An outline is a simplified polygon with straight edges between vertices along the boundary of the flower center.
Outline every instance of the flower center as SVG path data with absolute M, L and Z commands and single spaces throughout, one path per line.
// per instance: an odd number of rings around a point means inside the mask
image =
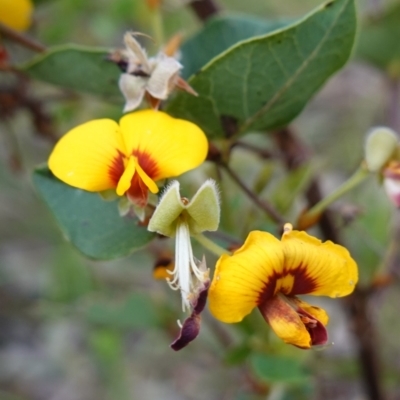
M 159 190 L 153 178 L 157 175 L 157 167 L 150 157 L 137 152 L 129 157 L 127 157 L 120 153 L 114 161 L 112 168 L 110 168 L 110 177 L 116 184 L 116 193 L 120 196 L 126 194 L 133 203 L 143 208 L 147 204 L 148 190 L 155 194 Z

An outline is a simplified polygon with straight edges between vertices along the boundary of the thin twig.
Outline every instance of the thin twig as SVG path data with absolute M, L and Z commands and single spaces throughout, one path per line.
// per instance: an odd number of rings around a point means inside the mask
M 239 147 L 252 152 L 256 154 L 263 159 L 269 159 L 278 158 L 278 155 L 274 153 L 267 149 L 264 149 L 248 143 L 240 141 L 238 141 L 234 143 L 232 147 Z
M 282 226 L 283 226 L 286 221 L 275 209 L 273 206 L 264 200 L 262 200 L 249 188 L 246 185 L 232 169 L 228 165 L 224 164 L 219 164 L 228 174 L 237 185 L 246 193 L 250 200 L 266 213 L 273 221 Z
M 37 41 L 33 39 L 26 35 L 20 33 L 5 25 L 0 22 L 0 35 L 8 38 L 13 41 L 18 43 L 24 47 L 37 52 L 42 52 L 46 51 L 46 47 Z

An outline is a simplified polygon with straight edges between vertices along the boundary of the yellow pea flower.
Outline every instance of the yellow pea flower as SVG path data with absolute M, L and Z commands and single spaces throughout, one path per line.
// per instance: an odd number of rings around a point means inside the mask
M 287 343 L 306 349 L 314 345 L 322 345 L 327 343 L 328 337 L 325 327 L 328 322 L 328 315 L 323 309 L 312 306 L 296 297 L 303 294 L 334 297 L 346 296 L 353 291 L 358 280 L 358 272 L 357 265 L 345 248 L 328 241 L 324 243 L 302 231 L 292 230 L 291 224 L 286 224 L 281 241 L 268 233 L 259 231 L 252 231 L 242 247 L 231 256 L 223 255 L 218 261 L 209 293 L 209 304 L 211 312 L 217 319 L 227 323 L 239 322 L 257 306 L 264 318 L 279 337 Z
M 200 165 L 206 158 L 208 150 L 208 141 L 202 130 L 193 123 L 183 120 L 173 118 L 163 112 L 150 110 L 144 110 L 125 115 L 120 121 L 119 126 L 115 121 L 107 119 L 94 120 L 83 124 L 71 130 L 59 140 L 50 156 L 48 163 L 50 169 L 57 178 L 72 186 L 92 192 L 101 192 L 114 188 L 119 196 L 126 195 L 132 203 L 142 208 L 147 204 L 148 192 L 157 193 L 159 189 L 155 182 L 167 178 L 177 176 Z
M 31 0 L 0 0 L 0 22 L 9 27 L 17 31 L 26 31 L 29 27 L 31 23 L 31 17 L 33 10 L 33 5 Z

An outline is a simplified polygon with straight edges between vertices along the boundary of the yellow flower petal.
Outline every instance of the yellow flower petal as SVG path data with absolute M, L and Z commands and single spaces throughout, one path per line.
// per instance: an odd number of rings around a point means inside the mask
M 97 192 L 117 187 L 118 182 L 124 170 L 123 161 L 121 155 L 126 153 L 125 148 L 118 124 L 114 121 L 106 119 L 92 120 L 73 129 L 63 136 L 56 145 L 50 156 L 48 163 L 50 169 L 57 178 L 70 185 L 78 188 L 90 191 Z
M 358 272 L 356 263 L 351 257 L 347 249 L 330 241 L 324 243 L 302 231 L 289 231 L 283 233 L 282 242 L 284 248 L 285 260 L 284 268 L 287 275 L 293 276 L 293 283 L 281 289 L 282 293 L 289 295 L 307 294 L 316 295 L 323 295 L 331 297 L 341 297 L 349 294 L 353 291 L 358 280 Z
M 274 296 L 273 298 L 265 302 L 259 307 L 262 314 L 277 336 L 281 338 L 286 343 L 294 345 L 303 348 L 310 348 L 312 343 L 310 335 L 297 312 L 291 307 L 279 296 Z
M 130 188 L 131 185 L 131 181 L 135 172 L 135 168 L 136 164 L 135 160 L 133 156 L 131 156 L 128 161 L 128 163 L 119 181 L 116 189 L 116 193 L 120 196 L 124 195 L 126 191 Z
M 231 256 L 224 255 L 219 259 L 209 293 L 209 305 L 211 312 L 217 319 L 228 323 L 239 322 L 267 297 L 273 297 L 275 286 L 274 282 L 270 282 L 277 272 L 282 272 L 284 261 L 283 247 L 279 240 L 267 232 L 253 231 L 249 235 L 244 245 Z
M 144 110 L 125 115 L 120 121 L 121 130 L 128 153 L 137 156 L 140 165 L 149 177 L 155 181 L 169 177 L 177 176 L 200 165 L 205 160 L 208 150 L 208 142 L 206 137 L 202 130 L 193 123 L 183 120 L 173 118 L 160 111 Z
M 33 3 L 29 0 L 0 0 L 0 22 L 9 27 L 15 30 L 20 31 L 24 31 L 28 29 L 31 23 L 31 17 L 33 10 Z

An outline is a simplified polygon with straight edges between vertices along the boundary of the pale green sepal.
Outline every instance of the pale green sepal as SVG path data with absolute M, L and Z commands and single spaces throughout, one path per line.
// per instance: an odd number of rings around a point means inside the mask
M 181 200 L 179 188 L 180 186 L 178 181 L 172 181 L 166 188 L 153 215 L 149 221 L 148 230 L 152 232 L 156 232 L 166 236 L 173 237 L 175 236 L 176 220 L 185 208 Z
M 189 217 L 188 219 L 190 234 L 195 235 L 205 231 L 214 231 L 218 229 L 220 217 L 220 206 L 218 190 L 215 181 L 211 179 L 209 179 L 202 185 L 186 208 L 187 213 Z
M 398 147 L 398 139 L 396 133 L 392 129 L 385 127 L 378 127 L 372 129 L 368 134 L 365 143 L 365 159 L 369 172 L 377 172 L 383 168 L 390 160 Z
M 116 194 L 116 193 L 115 189 L 110 189 L 108 190 L 107 190 L 99 192 L 98 193 L 103 200 L 106 201 L 113 201 L 120 197 Z
M 139 207 L 136 205 L 132 203 L 131 204 L 131 208 L 139 220 L 139 221 L 144 222 L 146 217 L 146 211 L 145 207 Z
M 131 207 L 131 204 L 127 198 L 128 197 L 122 196 L 124 197 L 121 197 L 118 203 L 118 207 L 119 215 L 122 217 L 126 216 L 130 211 Z

